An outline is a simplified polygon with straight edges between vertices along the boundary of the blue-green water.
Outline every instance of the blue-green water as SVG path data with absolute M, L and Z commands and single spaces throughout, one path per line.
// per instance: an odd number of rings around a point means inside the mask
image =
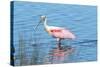
M 74 50 L 69 56 L 63 56 L 64 59 L 60 61 L 59 59 L 54 60 L 52 63 L 65 63 L 74 62 L 91 61 L 95 61 L 97 56 L 97 20 L 97 16 L 96 11 L 97 13 L 97 7 L 95 6 L 78 5 L 64 4 L 60 4 L 42 3 L 25 2 L 21 1 L 15 1 L 14 4 L 14 14 L 13 18 L 14 20 L 13 25 L 14 25 L 13 29 L 14 37 L 13 44 L 15 48 L 15 54 L 14 52 L 15 60 L 15 65 L 25 65 L 38 64 L 42 64 L 51 63 L 51 59 L 48 62 L 48 56 L 51 50 L 52 50 L 56 47 L 57 47 L 56 43 L 56 39 L 49 35 L 47 34 L 49 33 L 45 32 L 43 24 L 40 24 L 36 30 L 34 30 L 35 26 L 37 25 L 40 20 L 40 16 L 43 15 L 47 16 L 48 20 L 48 25 L 55 26 L 64 27 L 70 30 L 75 34 L 76 38 L 75 40 L 63 40 L 62 43 L 63 46 L 67 46 L 68 45 L 75 49 Z

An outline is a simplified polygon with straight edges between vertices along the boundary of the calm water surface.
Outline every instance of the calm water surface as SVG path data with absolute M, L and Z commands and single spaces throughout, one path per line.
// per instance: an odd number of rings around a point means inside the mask
M 13 42 L 15 49 L 15 54 L 14 52 L 15 60 L 15 65 L 23 65 L 40 64 L 46 64 L 51 63 L 49 64 L 58 63 L 63 63 L 76 62 L 91 61 L 95 61 L 97 56 L 96 54 L 97 48 L 97 32 L 96 28 L 97 24 L 97 18 L 96 20 L 97 15 L 96 13 L 97 9 L 96 6 L 75 5 L 61 4 L 40 3 L 25 2 L 21 2 L 15 1 L 14 4 L 14 18 L 13 26 L 14 24 L 13 30 L 14 28 L 13 34 L 14 32 L 14 38 Z M 70 52 L 67 54 L 66 55 L 64 51 L 60 52 L 55 52 L 53 51 L 57 51 L 57 46 L 56 39 L 52 37 L 46 32 L 45 32 L 43 24 L 40 24 L 36 30 L 34 30 L 35 26 L 37 25 L 40 20 L 40 16 L 42 15 L 46 15 L 48 19 L 48 25 L 58 26 L 60 27 L 64 27 L 70 30 L 76 35 L 76 39 L 72 41 L 73 40 L 63 40 L 62 42 L 62 46 L 67 46 L 72 48 L 72 50 L 67 50 Z M 59 55 L 54 55 L 57 54 Z

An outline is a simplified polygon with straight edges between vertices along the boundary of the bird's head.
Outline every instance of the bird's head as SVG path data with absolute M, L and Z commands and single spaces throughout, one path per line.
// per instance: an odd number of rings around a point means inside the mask
M 40 15 L 40 20 L 36 27 L 35 26 L 35 30 L 39 25 L 40 23 L 44 23 L 46 19 L 46 16 L 42 15 L 41 17 Z
M 46 17 L 46 16 L 43 15 L 41 16 L 40 17 L 41 22 L 45 21 Z

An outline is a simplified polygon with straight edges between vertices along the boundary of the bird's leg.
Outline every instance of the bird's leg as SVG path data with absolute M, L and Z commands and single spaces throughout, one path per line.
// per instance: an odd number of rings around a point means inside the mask
M 59 49 L 61 49 L 61 39 L 59 38 L 57 38 L 57 42 L 59 42 L 57 44 Z

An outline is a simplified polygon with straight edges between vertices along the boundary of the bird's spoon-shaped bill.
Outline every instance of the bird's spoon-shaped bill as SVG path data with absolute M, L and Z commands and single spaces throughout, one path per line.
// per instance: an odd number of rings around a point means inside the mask
M 41 21 L 39 21 L 39 22 L 34 29 L 35 31 L 39 25 L 40 25 Z

